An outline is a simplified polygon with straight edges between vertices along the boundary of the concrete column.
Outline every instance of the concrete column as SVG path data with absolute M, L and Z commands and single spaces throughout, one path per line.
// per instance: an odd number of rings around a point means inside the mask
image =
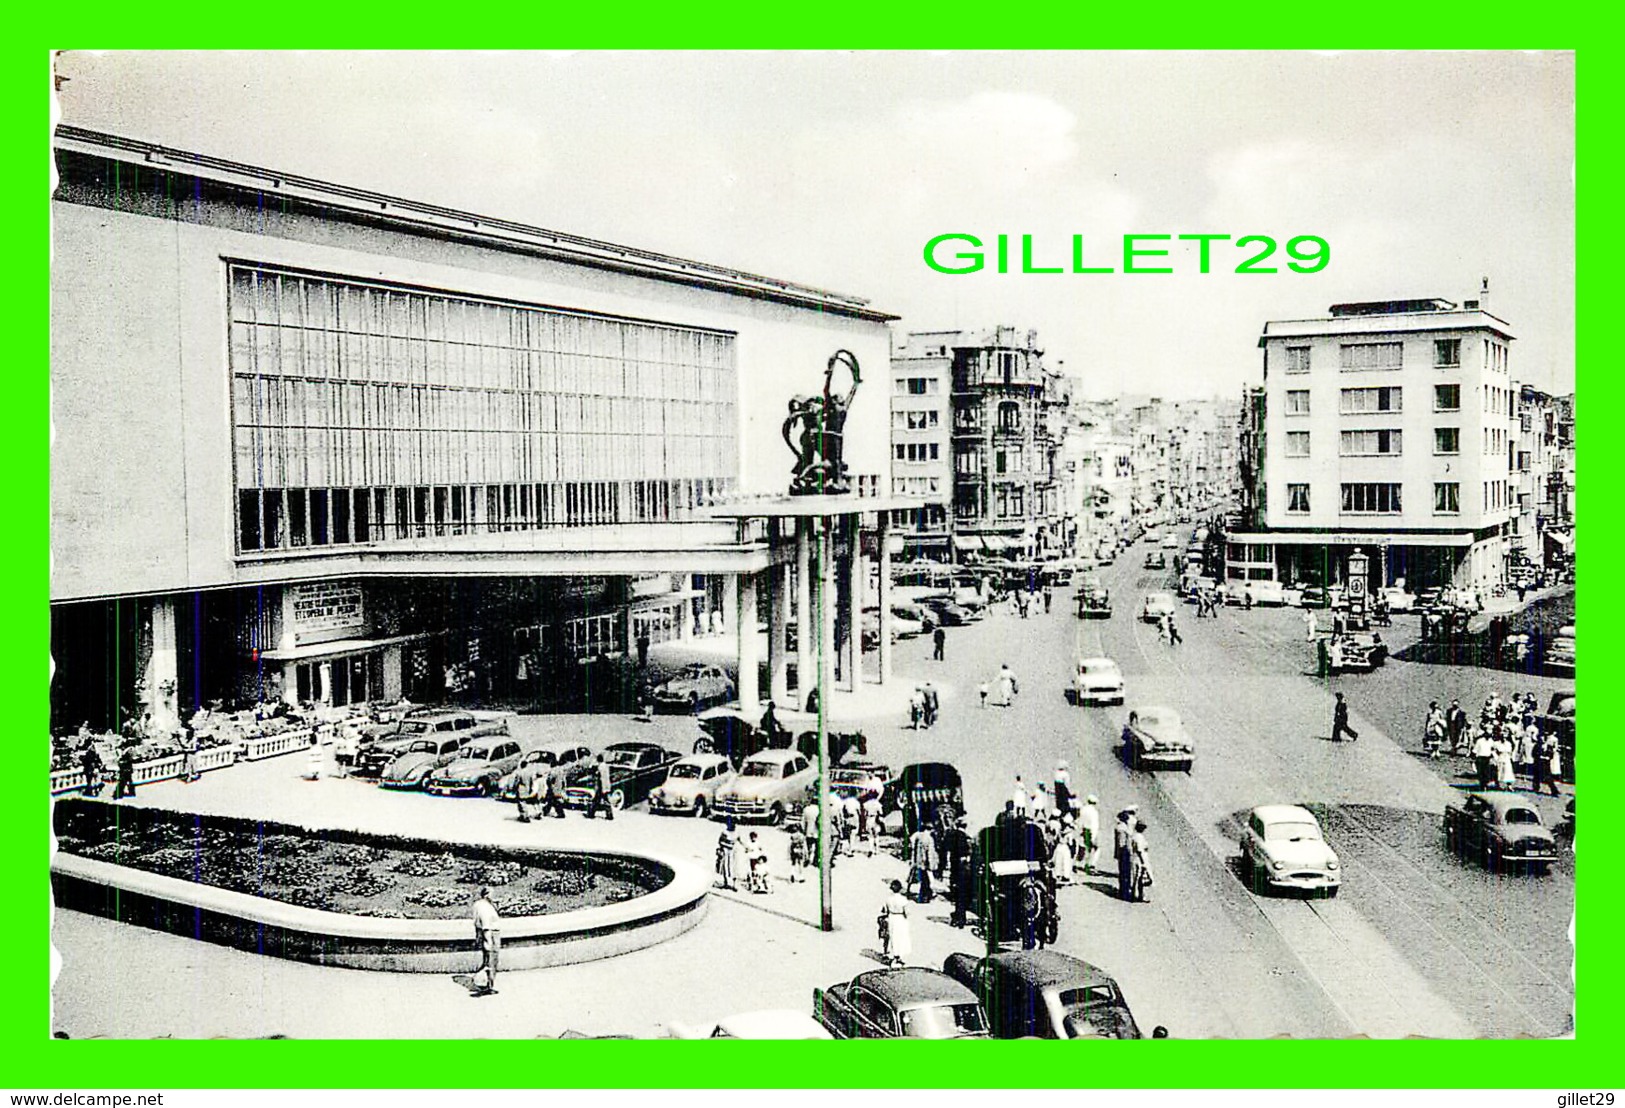
M 722 630 L 723 634 L 733 633 L 739 626 L 739 610 L 738 605 L 739 589 L 738 578 L 742 575 L 735 574 L 723 576 L 721 594 Z
M 161 597 L 152 601 L 150 613 L 151 650 L 142 682 L 142 697 L 152 716 L 152 726 L 161 734 L 179 725 L 177 707 L 178 659 L 176 632 L 176 606 L 173 597 Z
M 881 630 L 878 649 L 878 680 L 881 685 L 887 684 L 891 676 L 892 656 L 891 629 L 893 617 L 891 609 L 891 567 L 889 543 L 890 533 L 890 512 L 882 511 L 878 515 L 877 544 L 878 586 L 878 601 Z
M 777 561 L 771 563 L 768 572 L 769 601 L 768 640 L 769 697 L 776 705 L 789 705 L 788 685 L 787 628 L 789 617 L 789 567 Z M 781 528 L 778 520 L 770 522 L 769 558 L 773 558 L 781 545 Z
M 382 655 L 382 694 L 384 702 L 392 702 L 401 698 L 403 683 L 403 651 L 400 644 L 384 647 Z
M 849 661 L 845 674 L 847 687 L 854 693 L 861 689 L 863 678 L 863 622 L 865 573 L 861 545 L 861 515 L 851 514 L 846 519 L 850 550 L 850 557 L 846 567 L 848 574 L 847 601 L 848 605 L 847 624 L 849 631 Z
M 815 684 L 815 667 L 817 623 L 812 606 L 812 521 L 806 518 L 798 518 L 796 522 L 796 574 L 794 618 L 797 626 L 797 708 L 804 708 L 808 694 Z
M 734 574 L 735 585 L 732 623 L 736 634 L 738 667 L 737 686 L 741 709 L 747 713 L 754 712 L 759 704 L 759 659 L 757 636 L 757 575 L 748 573 Z

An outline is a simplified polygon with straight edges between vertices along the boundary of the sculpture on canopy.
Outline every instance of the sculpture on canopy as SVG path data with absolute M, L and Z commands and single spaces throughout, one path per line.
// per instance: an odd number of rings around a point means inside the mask
M 842 495 L 851 492 L 851 481 L 844 459 L 844 427 L 851 404 L 861 380 L 859 363 L 851 352 L 843 349 L 832 355 L 827 365 L 822 396 L 797 396 L 789 402 L 789 413 L 782 427 L 782 437 L 797 458 L 789 491 L 791 495 Z M 833 379 L 838 365 L 846 366 L 850 374 L 850 387 L 843 397 L 832 394 Z

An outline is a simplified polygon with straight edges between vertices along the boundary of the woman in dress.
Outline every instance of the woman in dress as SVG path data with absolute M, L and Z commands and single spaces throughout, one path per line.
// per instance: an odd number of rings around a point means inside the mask
M 883 931 L 883 958 L 890 964 L 900 966 L 904 964 L 912 949 L 907 899 L 903 894 L 903 883 L 894 879 L 890 886 L 891 892 L 882 911 L 882 918 L 885 925 Z
M 1513 759 L 1514 746 L 1510 737 L 1504 732 L 1495 739 L 1494 758 L 1496 771 L 1497 787 L 1505 791 L 1515 787 L 1515 775 Z
M 305 778 L 312 781 L 319 780 L 322 773 L 324 759 L 318 727 L 313 727 L 307 758 L 307 766 Z
M 1069 885 L 1073 882 L 1074 858 L 1072 837 L 1068 818 L 1051 818 L 1054 844 L 1051 855 L 1051 865 L 1057 885 Z
M 1152 876 L 1148 862 L 1148 842 L 1145 835 L 1147 824 L 1142 820 L 1135 822 L 1134 830 L 1130 837 L 1130 871 L 1131 899 L 1140 902 L 1149 902 L 1148 889 L 1152 882 Z
M 717 842 L 715 865 L 720 887 L 727 890 L 736 890 L 735 869 L 735 858 L 738 844 L 734 819 L 729 816 Z

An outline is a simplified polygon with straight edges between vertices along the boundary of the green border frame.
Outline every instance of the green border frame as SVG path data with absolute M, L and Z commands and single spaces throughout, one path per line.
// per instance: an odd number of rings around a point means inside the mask
M 1604 278 L 1619 250 L 1605 238 L 1581 252 L 1581 228 L 1602 234 L 1618 183 L 1612 178 L 1620 73 L 1614 21 L 1597 8 L 1487 4 L 1367 11 L 1343 7 L 1311 19 L 1296 5 L 1163 7 L 1152 22 L 1090 6 L 1007 8 L 944 5 L 884 9 L 844 0 L 811 8 L 764 5 L 707 9 L 617 7 L 602 17 L 554 6 L 487 9 L 478 22 L 447 20 L 445 9 L 348 11 L 301 3 L 260 10 L 252 32 L 242 33 L 207 8 L 41 8 L 16 15 L 3 79 L 8 103 L 5 241 L 14 261 L 8 309 L 21 355 L 10 378 L 3 452 L 11 492 L 13 536 L 0 555 L 10 587 L 0 594 L 0 686 L 18 748 L 30 750 L 4 787 L 12 803 L 0 804 L 0 838 L 17 852 L 0 940 L 15 956 L 11 995 L 0 1016 L 4 1085 L 16 1088 L 406 1087 L 415 1084 L 383 1064 L 388 1054 L 356 1043 L 301 1041 L 52 1041 L 49 1020 L 47 814 L 44 778 L 48 640 L 48 136 L 41 125 L 48 94 L 49 49 L 83 38 L 149 48 L 287 47 L 295 36 L 350 48 L 685 48 L 1072 49 L 1531 48 L 1578 51 L 1576 75 L 1588 192 L 1578 196 L 1575 257 L 1586 261 L 1583 303 L 1602 321 L 1577 335 L 1579 352 L 1601 351 L 1610 291 Z M 883 1055 L 861 1045 L 740 1043 L 724 1049 L 673 1042 L 548 1042 L 542 1057 L 536 1041 L 482 1041 L 477 1066 L 459 1072 L 460 1084 L 525 1088 L 527 1074 L 568 1087 L 1056 1087 L 1086 1082 L 1121 1088 L 1607 1088 L 1616 1084 L 1621 965 L 1609 935 L 1620 916 L 1620 889 L 1601 868 L 1584 882 L 1577 936 L 1589 953 L 1577 991 L 1577 1038 L 1570 1041 L 1176 1041 L 1112 1046 L 1114 1066 L 1058 1065 L 1045 1044 L 888 1044 Z M 1622 405 L 1613 358 L 1584 373 L 1587 427 L 1600 428 Z M 1607 857 L 1619 801 L 1600 787 L 1588 801 L 1589 857 Z M 1616 549 L 1605 497 L 1588 508 L 1586 553 Z M 1612 451 L 1588 453 L 1588 486 L 1600 489 L 1622 471 Z M 1620 613 L 1616 589 L 1587 600 L 1587 625 L 1608 626 Z M 1591 639 L 1587 674 L 1606 673 L 1621 654 L 1599 636 Z

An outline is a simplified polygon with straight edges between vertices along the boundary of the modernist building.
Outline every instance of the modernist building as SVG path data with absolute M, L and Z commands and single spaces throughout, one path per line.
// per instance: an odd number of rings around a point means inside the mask
M 1055 468 L 1067 397 L 1059 374 L 1045 368 L 1035 332 L 1001 326 L 981 335 L 962 334 L 947 347 L 951 350 L 954 465 L 954 543 L 959 550 L 1022 557 L 1062 551 L 1063 507 L 1056 489 Z
M 899 511 L 893 521 L 906 557 L 924 556 L 939 560 L 950 560 L 950 507 L 953 495 L 952 390 L 952 345 L 960 332 L 914 332 L 892 353 L 891 390 L 892 493 L 924 501 L 921 507 Z
M 1357 546 L 1369 556 L 1373 585 L 1480 585 L 1503 579 L 1513 496 L 1517 390 L 1509 374 L 1510 327 L 1475 301 L 1426 300 L 1334 305 L 1327 318 L 1268 322 L 1259 343 L 1265 360 L 1261 427 L 1253 431 L 1258 464 L 1243 468 L 1254 480 L 1248 498 L 1255 515 L 1229 537 L 1226 572 L 1230 578 L 1336 582 L 1342 579 L 1347 556 Z
M 66 126 L 55 137 L 60 185 L 53 203 L 52 337 L 53 723 L 111 725 L 140 709 L 163 721 L 200 702 L 268 697 L 339 704 L 376 698 L 515 697 L 546 704 L 590 700 L 595 675 L 636 643 L 742 623 L 741 657 L 754 654 L 758 590 L 782 600 L 795 543 L 760 524 L 707 514 L 717 502 L 783 492 L 794 461 L 779 437 L 790 395 L 818 393 L 830 355 L 849 348 L 877 383 L 889 380 L 889 316 L 851 297 L 727 269 Z M 847 460 L 865 493 L 890 488 L 889 397 L 873 384 L 859 391 L 846 423 Z M 755 662 L 739 675 L 742 698 L 755 698 Z

